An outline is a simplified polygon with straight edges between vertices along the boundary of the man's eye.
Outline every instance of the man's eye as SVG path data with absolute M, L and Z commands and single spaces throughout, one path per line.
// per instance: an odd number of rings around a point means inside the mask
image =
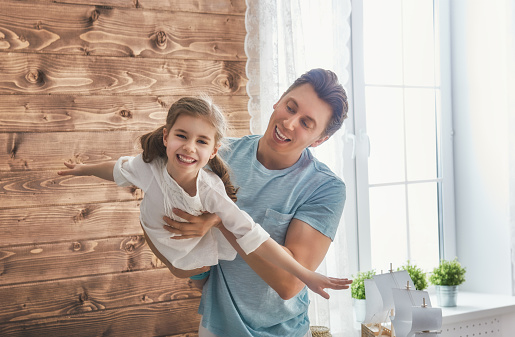
M 287 105 L 288 106 L 286 106 L 288 111 L 291 113 L 295 113 L 294 109 Z

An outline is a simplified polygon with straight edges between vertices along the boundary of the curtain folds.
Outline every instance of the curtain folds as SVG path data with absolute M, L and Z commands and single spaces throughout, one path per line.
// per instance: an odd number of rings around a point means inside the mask
M 350 0 L 247 0 L 245 52 L 248 58 L 246 68 L 248 80 L 247 91 L 250 97 L 249 106 L 251 133 L 262 134 L 266 128 L 275 103 L 279 100 L 280 96 L 295 79 L 312 68 L 325 68 L 335 72 L 350 95 L 350 14 L 351 4 Z M 346 291 L 331 291 L 329 301 L 311 293 L 310 315 L 311 325 L 321 325 L 329 327 L 333 336 L 351 336 L 355 334 L 350 290 Z M 350 277 L 344 222 L 342 218 L 337 235 L 319 271 L 329 276 Z M 343 179 L 343 162 L 344 130 L 340 130 L 326 142 L 313 150 L 314 154 Z

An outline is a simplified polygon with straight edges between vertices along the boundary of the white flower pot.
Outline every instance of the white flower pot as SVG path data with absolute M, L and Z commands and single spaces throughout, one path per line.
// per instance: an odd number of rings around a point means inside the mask
M 364 299 L 353 299 L 354 301 L 353 307 L 354 307 L 355 318 L 357 322 L 363 322 L 365 318 L 366 314 L 366 300 Z

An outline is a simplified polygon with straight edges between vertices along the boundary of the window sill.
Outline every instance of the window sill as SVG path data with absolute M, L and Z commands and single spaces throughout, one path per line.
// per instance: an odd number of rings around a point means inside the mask
M 515 314 L 515 297 L 507 295 L 496 295 L 492 294 L 474 293 L 461 291 L 458 293 L 457 306 L 455 307 L 442 307 L 442 323 L 443 325 L 495 316 L 499 316 L 510 313 Z M 438 307 L 437 302 L 436 294 L 430 294 L 431 302 L 434 307 Z

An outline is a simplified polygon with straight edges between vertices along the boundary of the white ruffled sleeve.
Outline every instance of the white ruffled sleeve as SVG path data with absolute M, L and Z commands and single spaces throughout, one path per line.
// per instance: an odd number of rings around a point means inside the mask
M 140 153 L 137 157 L 126 156 L 120 157 L 117 161 L 114 167 L 113 172 L 114 181 L 115 181 L 117 185 L 124 187 L 129 186 L 136 186 L 146 192 L 149 184 L 152 178 L 152 172 L 149 164 L 144 162 Z
M 255 223 L 251 217 L 244 211 L 239 208 L 227 195 L 222 181 L 216 175 L 216 178 L 212 177 L 213 173 L 207 172 L 211 177 L 207 181 L 209 186 L 200 194 L 203 204 L 208 212 L 217 214 L 221 219 L 225 228 L 234 234 L 237 242 L 246 254 L 250 254 L 269 238 L 270 236 L 259 224 Z

